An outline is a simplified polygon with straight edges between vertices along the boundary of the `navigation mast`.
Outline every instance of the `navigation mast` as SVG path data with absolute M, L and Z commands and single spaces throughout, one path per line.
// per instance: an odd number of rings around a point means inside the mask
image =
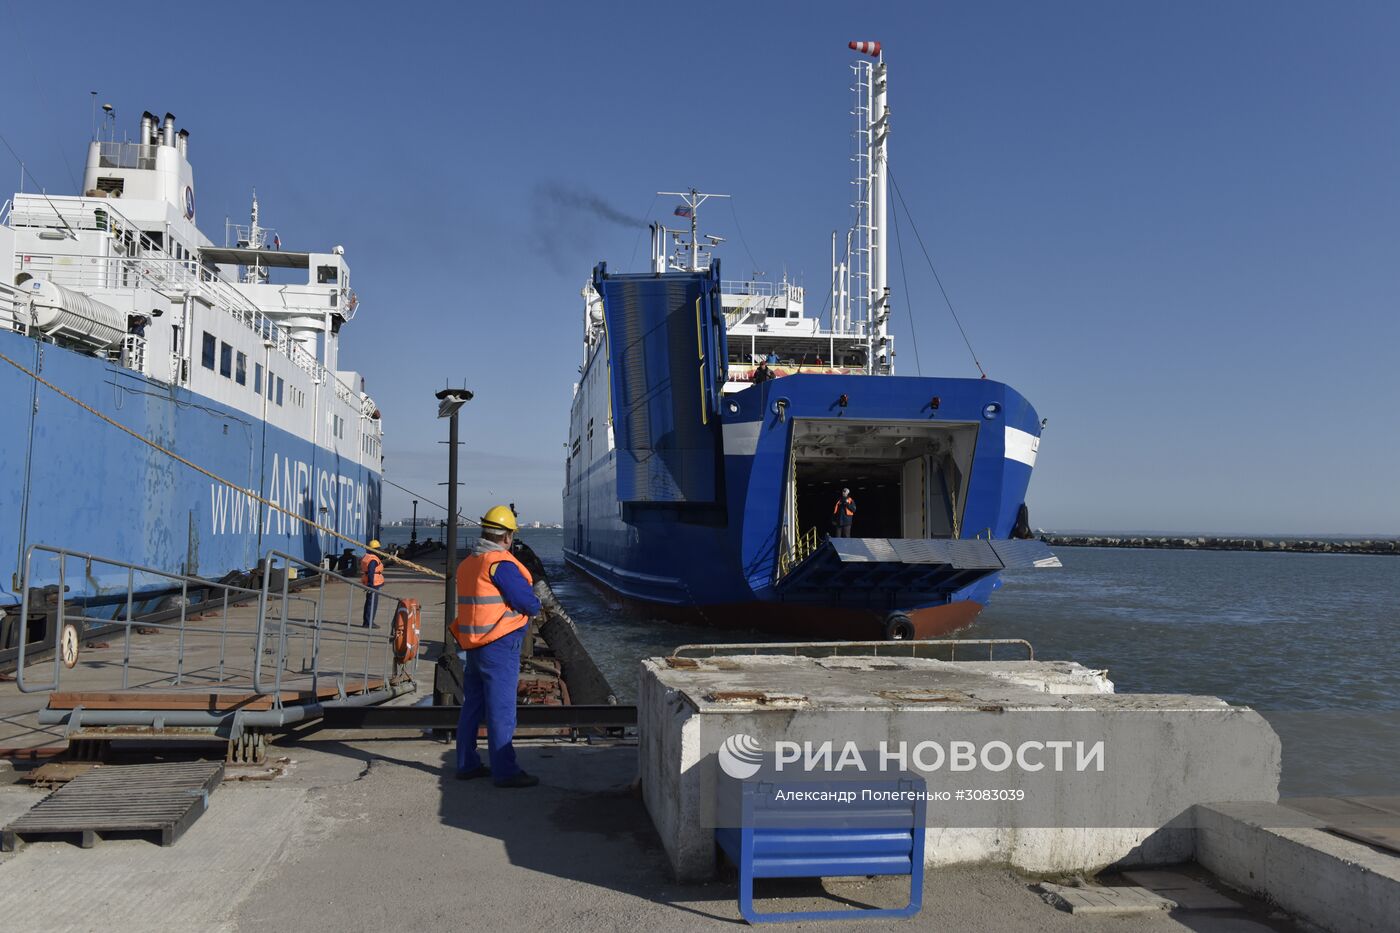
M 874 59 L 853 64 L 856 121 L 855 186 L 856 221 L 848 235 L 844 263 L 833 260 L 833 288 L 834 296 L 833 331 L 848 334 L 855 326 L 864 335 L 867 348 L 866 373 L 892 374 L 892 344 L 888 330 L 890 307 L 886 237 L 888 201 L 888 157 L 889 111 L 887 99 L 887 72 L 879 41 L 850 41 L 849 49 Z
M 680 197 L 686 206 L 690 227 L 690 237 L 689 244 L 690 260 L 684 271 L 696 272 L 701 270 L 698 228 L 698 207 L 710 198 L 730 198 L 728 194 L 706 193 L 698 192 L 696 188 L 691 188 L 686 192 L 657 192 L 658 196 L 673 196 Z M 718 243 L 720 238 L 709 238 Z

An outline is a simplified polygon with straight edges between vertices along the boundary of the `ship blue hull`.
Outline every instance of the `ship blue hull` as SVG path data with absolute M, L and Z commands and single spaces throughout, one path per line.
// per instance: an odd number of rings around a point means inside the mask
M 203 475 L 113 427 L 9 365 L 0 362 L 0 391 L 9 403 L 0 415 L 0 470 L 7 479 L 0 491 L 0 602 L 17 603 L 25 549 L 42 543 L 209 579 L 252 568 L 273 548 L 313 562 L 345 548 L 344 544 Z M 267 424 L 255 416 L 92 357 L 6 331 L 0 333 L 0 351 L 100 412 L 168 450 L 243 488 L 359 541 L 372 537 L 380 516 L 380 475 L 347 457 Z M 82 580 L 69 576 L 69 598 L 97 596 L 126 587 L 126 574 L 99 570 Z M 35 566 L 35 583 L 51 582 Z
M 1039 443 L 1041 420 L 1027 400 L 1007 385 L 987 380 L 801 372 L 724 393 L 729 355 L 717 267 L 698 273 L 610 275 L 601 264 L 593 276 L 607 323 L 574 394 L 564 498 L 565 557 L 573 566 L 642 611 L 725 626 L 771 629 L 796 638 L 932 637 L 969 625 L 1000 583 L 1003 568 L 1057 564 L 1043 544 L 1027 539 L 1025 498 Z M 847 486 L 854 497 L 855 522 L 848 530 L 832 523 Z
M 573 566 L 641 612 L 729 627 L 762 628 L 795 637 L 881 637 L 891 612 L 909 614 L 921 638 L 944 634 L 970 624 L 1002 582 L 999 573 L 985 573 L 970 583 L 929 591 L 854 585 L 833 590 L 786 593 L 780 584 L 785 480 L 792 451 L 794 426 L 813 418 L 829 419 L 837 408 L 840 417 L 861 424 L 899 423 L 976 426 L 976 440 L 959 530 L 961 539 L 1001 541 L 1010 537 L 1029 485 L 1032 465 L 1008 456 L 1006 427 L 1037 437 L 1040 429 L 1038 413 L 1013 388 L 988 380 L 824 375 L 792 375 L 724 397 L 722 428 L 723 502 L 721 509 L 633 507 L 618 501 L 615 451 L 609 451 L 584 472 L 565 497 L 565 555 Z M 854 534 L 873 521 L 858 513 Z M 823 520 L 812 522 L 822 536 L 831 530 Z M 936 412 L 928 407 L 935 396 L 940 400 Z

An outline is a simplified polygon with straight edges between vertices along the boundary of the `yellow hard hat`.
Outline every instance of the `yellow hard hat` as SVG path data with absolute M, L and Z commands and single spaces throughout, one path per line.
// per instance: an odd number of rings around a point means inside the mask
M 381 544 L 378 539 L 372 539 L 369 543 L 369 548 L 374 549 L 381 549 Z
M 488 510 L 481 520 L 482 527 L 504 529 L 513 532 L 518 531 L 518 524 L 514 512 L 506 505 L 497 505 Z

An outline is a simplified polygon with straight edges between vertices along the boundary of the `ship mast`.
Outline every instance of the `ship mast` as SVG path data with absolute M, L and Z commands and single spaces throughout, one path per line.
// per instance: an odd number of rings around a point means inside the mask
M 891 374 L 893 369 L 888 323 L 891 309 L 888 281 L 888 255 L 886 241 L 888 198 L 888 152 L 889 116 L 886 66 L 879 41 L 851 41 L 848 48 L 876 60 L 858 62 L 852 67 L 855 74 L 855 106 L 857 151 L 854 156 L 857 220 L 848 236 L 845 263 L 834 263 L 833 286 L 836 301 L 832 328 L 839 333 L 848 332 L 854 322 L 860 322 L 867 345 L 866 373 Z
M 689 262 L 684 271 L 696 272 L 701 271 L 698 226 L 698 210 L 700 205 L 710 198 L 730 198 L 728 194 L 706 193 L 699 192 L 694 187 L 685 192 L 657 192 L 658 196 L 673 196 L 680 197 L 686 206 L 686 213 L 690 221 Z M 710 238 L 716 242 L 721 238 Z

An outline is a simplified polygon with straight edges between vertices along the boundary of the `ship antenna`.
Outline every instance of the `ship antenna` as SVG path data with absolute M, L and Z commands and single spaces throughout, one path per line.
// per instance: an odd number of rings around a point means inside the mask
M 259 225 L 259 206 L 255 187 L 252 191 L 252 198 L 250 216 L 250 225 L 249 246 L 255 249 L 260 249 L 262 246 L 262 231 Z
M 692 187 L 687 192 L 657 192 L 658 196 L 676 196 L 681 198 L 685 205 L 685 209 L 677 208 L 676 212 L 679 216 L 683 211 L 690 221 L 689 261 L 684 270 L 694 272 L 700 271 L 700 253 L 698 229 L 698 210 L 700 205 L 710 198 L 730 198 L 729 194 L 703 193 Z

